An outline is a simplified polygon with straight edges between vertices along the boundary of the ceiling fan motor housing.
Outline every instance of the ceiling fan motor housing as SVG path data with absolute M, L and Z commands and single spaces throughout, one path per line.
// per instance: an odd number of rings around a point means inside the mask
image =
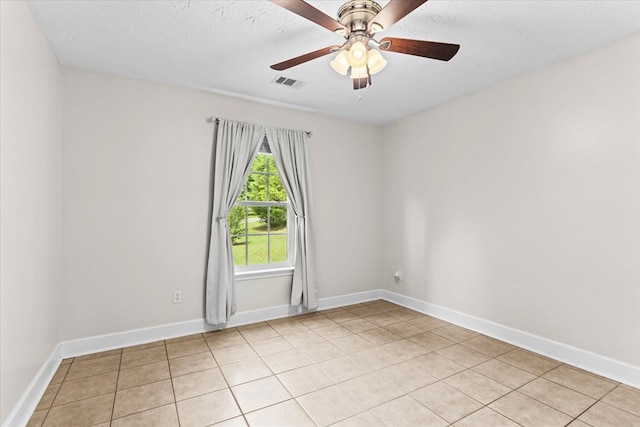
M 380 5 L 374 1 L 370 0 L 351 0 L 343 5 L 338 11 L 338 19 L 341 24 L 348 28 L 351 34 L 360 32 L 367 33 L 369 24 L 373 19 L 382 9 Z

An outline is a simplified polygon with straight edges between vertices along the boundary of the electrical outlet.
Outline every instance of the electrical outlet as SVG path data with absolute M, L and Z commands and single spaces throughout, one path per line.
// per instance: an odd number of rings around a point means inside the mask
M 400 270 L 396 271 L 395 271 L 394 275 L 394 279 L 396 283 L 399 283 L 402 279 L 402 271 Z
M 174 304 L 181 303 L 182 301 L 181 291 L 174 291 L 173 296 L 173 302 Z

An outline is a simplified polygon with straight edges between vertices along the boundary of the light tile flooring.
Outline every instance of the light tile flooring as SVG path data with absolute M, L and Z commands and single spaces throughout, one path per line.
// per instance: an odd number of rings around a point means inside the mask
M 30 421 L 30 426 L 311 426 L 507 426 L 542 426 L 603 427 L 640 426 L 640 391 L 448 323 L 384 301 L 366 303 L 208 333 L 194 335 L 65 360 L 61 364 Z

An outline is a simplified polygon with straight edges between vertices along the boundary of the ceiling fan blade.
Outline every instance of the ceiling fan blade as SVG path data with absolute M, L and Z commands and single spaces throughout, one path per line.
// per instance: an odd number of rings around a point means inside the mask
M 460 45 L 446 43 L 418 40 L 399 38 L 388 37 L 380 40 L 380 49 L 387 51 L 413 55 L 445 61 L 449 60 L 459 51 Z
M 387 29 L 394 24 L 403 18 L 418 7 L 426 2 L 428 0 L 390 0 L 388 4 L 375 16 L 369 25 L 369 30 L 372 30 L 374 23 L 380 25 L 383 29 Z
M 276 4 L 323 27 L 333 32 L 340 30 L 348 31 L 346 27 L 331 17 L 309 4 L 302 0 L 270 0 L 271 2 Z
M 295 66 L 309 61 L 326 55 L 336 51 L 340 48 L 340 46 L 334 45 L 317 50 L 276 64 L 269 66 L 273 69 L 278 71 L 282 71 Z

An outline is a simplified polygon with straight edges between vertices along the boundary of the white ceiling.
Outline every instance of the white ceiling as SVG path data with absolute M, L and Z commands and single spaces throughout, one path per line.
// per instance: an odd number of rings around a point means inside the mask
M 342 43 L 341 37 L 266 0 L 214 1 L 76 1 L 29 1 L 29 3 L 44 33 L 61 63 L 68 66 L 213 92 L 375 124 L 387 124 L 411 114 L 608 43 L 640 30 L 640 1 L 548 1 L 430 0 L 381 35 L 461 44 L 460 52 L 450 61 L 444 62 L 383 51 L 390 64 L 373 78 L 373 85 L 365 90 L 353 91 L 350 78 L 334 73 L 329 64 L 332 54 L 281 72 L 272 71 L 269 65 L 324 47 Z M 333 18 L 343 2 L 308 0 L 312 4 Z M 277 75 L 301 80 L 306 83 L 300 90 L 273 84 Z

